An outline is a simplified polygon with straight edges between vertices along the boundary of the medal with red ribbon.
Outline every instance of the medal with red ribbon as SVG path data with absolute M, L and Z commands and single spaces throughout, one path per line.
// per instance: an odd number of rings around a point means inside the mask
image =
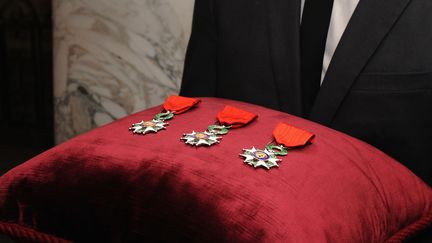
M 175 115 L 183 113 L 187 111 L 201 102 L 199 99 L 194 98 L 190 98 L 179 96 L 169 96 L 163 105 L 164 111 L 158 114 L 151 120 L 146 121 L 142 121 L 138 123 L 133 124 L 129 129 L 134 134 L 140 134 L 144 135 L 151 132 L 156 133 L 161 130 L 167 128 L 165 127 L 169 124 L 164 121 L 172 119 Z
M 275 141 L 267 145 L 265 149 L 257 149 L 254 147 L 251 149 L 244 149 L 243 154 L 239 154 L 244 158 L 244 162 L 251 166 L 255 168 L 259 167 L 263 167 L 267 169 L 270 169 L 274 167 L 279 167 L 278 162 L 282 161 L 276 156 L 286 156 L 288 153 L 288 149 L 292 149 L 304 146 L 311 142 L 315 135 L 309 132 L 284 123 L 279 123 L 275 129 L 274 128 L 273 134 Z
M 236 128 L 244 126 L 248 124 L 258 117 L 257 115 L 240 109 L 232 106 L 226 106 L 217 116 L 218 124 L 210 125 L 206 131 L 202 132 L 197 132 L 193 131 L 192 133 L 184 134 L 181 140 L 184 140 L 185 143 L 194 146 L 199 146 L 203 145 L 210 146 L 219 143 L 222 137 L 217 135 L 226 135 L 229 131 L 229 129 Z

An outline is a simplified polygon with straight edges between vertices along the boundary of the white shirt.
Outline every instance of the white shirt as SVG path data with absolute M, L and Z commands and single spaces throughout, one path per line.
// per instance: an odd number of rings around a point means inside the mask
M 359 0 L 334 0 L 332 13 L 327 38 L 325 51 L 323 59 L 323 65 L 321 79 L 321 84 L 326 73 L 331 60 L 338 44 L 347 26 L 349 21 L 353 14 L 356 7 L 357 7 Z M 303 12 L 305 0 L 301 0 L 301 17 Z

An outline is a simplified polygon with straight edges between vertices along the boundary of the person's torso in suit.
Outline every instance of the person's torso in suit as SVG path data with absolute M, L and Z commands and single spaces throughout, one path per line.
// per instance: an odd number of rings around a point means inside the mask
M 181 91 L 181 95 L 192 96 L 213 96 L 241 100 L 284 111 L 296 115 L 303 115 L 307 118 L 341 131 L 363 140 L 377 147 L 401 162 L 430 184 L 432 183 L 432 137 L 432 0 L 361 0 L 358 5 L 338 45 L 314 105 L 310 114 L 303 114 L 301 101 L 300 48 L 299 32 L 300 24 L 300 1 L 274 0 L 196 0 L 192 33 L 188 48 Z

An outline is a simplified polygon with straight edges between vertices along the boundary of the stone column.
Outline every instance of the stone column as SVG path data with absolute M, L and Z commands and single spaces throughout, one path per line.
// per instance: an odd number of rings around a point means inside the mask
M 186 47 L 189 38 L 193 8 L 193 0 L 53 0 L 54 28 L 54 86 L 56 142 L 60 143 L 77 135 L 125 116 L 152 106 L 161 104 L 168 95 L 177 93 L 179 90 Z

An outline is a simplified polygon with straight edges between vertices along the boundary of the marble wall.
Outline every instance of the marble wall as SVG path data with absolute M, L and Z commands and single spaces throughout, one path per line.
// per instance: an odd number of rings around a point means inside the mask
M 186 47 L 189 38 L 193 7 L 193 0 L 53 0 L 54 30 L 54 82 L 56 143 L 60 143 L 79 134 L 145 108 L 161 104 L 168 95 L 177 93 L 179 89 Z

